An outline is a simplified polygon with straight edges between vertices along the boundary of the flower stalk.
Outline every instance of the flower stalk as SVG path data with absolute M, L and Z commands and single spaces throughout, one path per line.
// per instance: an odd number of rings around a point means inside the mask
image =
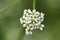
M 41 13 L 38 11 L 36 11 L 36 0 L 33 0 L 33 10 L 27 9 L 24 10 L 23 15 L 20 19 L 20 23 L 24 25 L 22 26 L 26 29 L 25 30 L 26 35 L 32 35 L 32 33 L 33 35 L 32 30 L 37 29 L 41 30 L 42 31 L 45 26 L 43 26 L 45 25 L 41 23 L 44 21 L 44 13 L 41 12 Z
M 33 9 L 35 9 L 36 5 L 36 0 L 33 0 Z

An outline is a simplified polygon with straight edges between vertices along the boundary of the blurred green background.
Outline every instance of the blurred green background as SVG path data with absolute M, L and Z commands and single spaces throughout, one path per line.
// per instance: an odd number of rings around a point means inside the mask
M 33 0 L 0 0 L 0 40 L 60 40 L 60 0 L 36 0 L 36 9 L 39 11 L 44 13 L 45 15 L 45 19 L 43 23 L 44 25 L 45 23 L 45 27 L 43 31 L 38 30 L 34 30 L 33 33 L 33 35 L 31 35 L 27 36 L 25 33 L 24 29 L 20 23 L 19 20 L 22 16 L 24 8 L 25 9 L 32 9 L 30 10 L 34 9 L 32 7 Z

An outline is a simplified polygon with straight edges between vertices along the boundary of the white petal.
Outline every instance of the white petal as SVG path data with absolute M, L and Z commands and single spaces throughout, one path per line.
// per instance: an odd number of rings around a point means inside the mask
M 24 12 L 25 14 L 27 11 L 27 9 L 25 9 Z
M 29 34 L 32 35 L 32 32 L 30 30 Z
M 20 23 L 22 20 L 22 18 L 20 18 Z
M 34 14 L 36 11 L 36 9 L 34 9 L 33 12 Z
M 41 11 L 41 17 L 44 17 L 44 15 Z
M 27 12 L 32 13 L 30 9 L 27 10 L 29 11 Z
M 22 25 L 22 18 L 20 18 L 20 21 Z
M 39 28 L 42 32 L 43 28 L 42 27 Z
M 23 18 L 25 18 L 25 15 L 23 15 Z
M 30 32 L 26 31 L 26 35 L 29 35 L 29 33 Z
M 24 29 L 27 31 L 28 31 L 28 28 Z
M 38 11 L 34 14 L 38 15 L 40 13 Z
M 26 24 L 23 24 L 23 27 L 26 27 Z
M 42 23 L 41 26 L 41 27 L 45 27 Z

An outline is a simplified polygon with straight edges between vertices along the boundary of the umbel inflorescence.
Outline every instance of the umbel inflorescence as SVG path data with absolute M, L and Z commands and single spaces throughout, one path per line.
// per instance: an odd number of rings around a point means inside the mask
M 32 30 L 34 29 L 38 29 L 42 31 L 44 27 L 44 23 L 43 25 L 42 23 L 44 19 L 44 14 L 41 12 L 40 14 L 37 10 L 36 12 L 36 9 L 32 10 L 32 11 L 29 9 L 25 9 L 23 13 L 23 15 L 21 19 L 20 17 L 20 21 L 23 26 L 24 27 L 26 31 L 24 32 L 28 35 L 32 35 Z

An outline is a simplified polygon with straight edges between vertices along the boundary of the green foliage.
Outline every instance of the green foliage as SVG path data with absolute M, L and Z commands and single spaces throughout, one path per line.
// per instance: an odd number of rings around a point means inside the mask
M 27 36 L 25 33 L 24 29 L 20 23 L 20 19 L 22 16 L 23 10 L 26 9 L 33 9 L 32 5 L 33 5 L 32 1 L 33 3 L 33 0 L 0 0 L 0 40 L 60 40 L 60 0 L 36 0 L 36 9 L 39 11 L 44 13 L 45 15 L 45 19 L 43 23 L 45 24 L 45 27 L 43 31 L 38 30 L 34 30 L 33 33 L 33 35 L 31 35 Z M 55 6 L 55 4 L 56 4 L 56 5 Z M 54 5 L 54 6 L 53 7 L 53 5 Z

